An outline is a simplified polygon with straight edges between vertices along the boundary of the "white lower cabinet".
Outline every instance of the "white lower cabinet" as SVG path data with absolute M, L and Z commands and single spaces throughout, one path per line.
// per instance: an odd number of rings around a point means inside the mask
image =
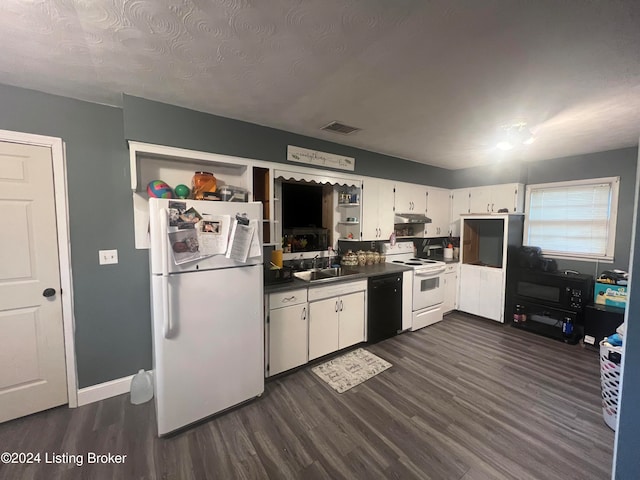
M 338 323 L 338 348 L 342 349 L 364 341 L 365 339 L 365 296 L 364 291 L 340 297 L 340 303 Z
M 502 268 L 487 267 L 472 265 L 461 265 L 458 305 L 458 309 L 462 311 L 494 320 L 499 322 L 503 322 L 504 290 L 504 278 Z
M 282 293 L 269 295 L 268 345 L 267 376 L 274 375 L 307 363 L 308 359 L 308 316 L 307 291 L 305 289 Z
M 364 341 L 366 325 L 365 310 L 365 299 L 366 281 L 359 281 L 346 284 L 338 284 L 327 287 L 311 289 L 309 293 L 309 361 L 341 349 Z
M 458 272 L 458 264 L 447 264 L 444 276 L 444 299 L 442 307 L 443 313 L 447 313 L 456 309 L 457 307 Z
M 309 307 L 310 318 L 309 325 L 309 360 L 317 358 L 330 353 L 339 349 L 339 327 L 338 320 L 339 298 L 332 298 L 311 303 Z

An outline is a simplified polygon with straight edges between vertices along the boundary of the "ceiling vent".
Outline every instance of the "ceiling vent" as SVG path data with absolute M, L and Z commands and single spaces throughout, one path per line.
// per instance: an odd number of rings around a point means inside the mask
M 341 134 L 348 135 L 361 130 L 362 129 L 350 126 L 335 121 L 326 125 L 321 128 L 323 130 Z

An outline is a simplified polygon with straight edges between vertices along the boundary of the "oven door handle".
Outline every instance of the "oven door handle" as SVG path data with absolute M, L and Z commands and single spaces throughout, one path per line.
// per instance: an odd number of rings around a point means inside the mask
M 445 271 L 445 267 L 442 268 L 437 270 L 422 273 L 420 272 L 415 272 L 414 276 L 423 277 L 434 277 Z

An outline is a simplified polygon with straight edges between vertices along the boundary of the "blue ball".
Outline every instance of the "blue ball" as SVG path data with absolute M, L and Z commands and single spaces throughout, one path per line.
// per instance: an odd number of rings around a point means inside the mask
M 147 192 L 149 197 L 170 199 L 173 198 L 173 191 L 169 185 L 165 182 L 161 180 L 153 180 L 148 184 L 147 188 Z

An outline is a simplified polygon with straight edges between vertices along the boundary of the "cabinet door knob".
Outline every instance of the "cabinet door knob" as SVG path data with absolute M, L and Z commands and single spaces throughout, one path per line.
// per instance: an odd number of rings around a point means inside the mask
M 340 300 L 340 311 L 343 311 L 343 302 L 344 301 Z
M 306 307 L 303 307 L 302 314 L 301 320 L 302 318 L 302 320 L 306 320 Z
M 338 302 L 336 299 L 335 306 L 335 311 L 337 314 L 338 310 Z
M 487 212 L 491 211 L 489 209 L 489 204 L 487 204 Z

